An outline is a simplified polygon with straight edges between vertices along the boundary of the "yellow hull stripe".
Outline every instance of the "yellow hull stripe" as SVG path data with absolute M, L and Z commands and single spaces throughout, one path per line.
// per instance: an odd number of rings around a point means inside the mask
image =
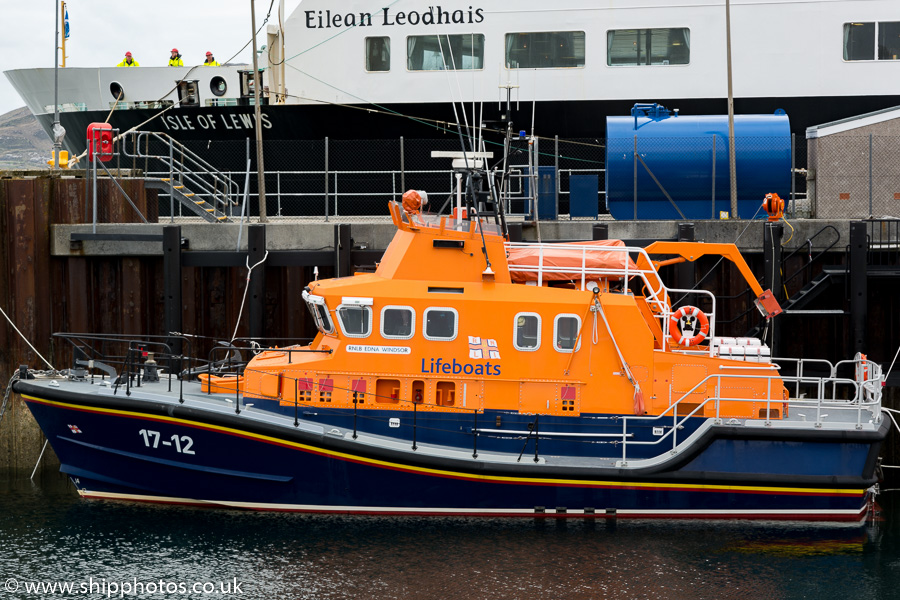
M 523 477 L 493 476 L 419 467 L 353 455 L 232 428 L 197 422 L 172 417 L 153 415 L 130 411 L 83 406 L 38 398 L 23 394 L 24 398 L 37 403 L 80 411 L 165 422 L 197 428 L 205 429 L 295 448 L 301 450 L 351 461 L 404 471 L 456 478 L 492 482 L 565 485 L 585 487 L 648 488 L 654 489 L 728 491 L 748 493 L 772 493 L 783 494 L 860 496 L 865 493 L 865 489 L 794 488 L 786 487 L 725 485 L 705 484 L 684 484 L 601 481 Z

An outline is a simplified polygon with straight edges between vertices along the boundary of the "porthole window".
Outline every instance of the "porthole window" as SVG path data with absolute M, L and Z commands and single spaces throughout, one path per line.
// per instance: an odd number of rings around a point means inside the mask
M 371 332 L 372 310 L 370 306 L 354 305 L 340 305 L 336 311 L 339 319 L 343 333 L 348 337 L 363 338 L 369 336 Z
M 399 306 L 385 306 L 381 312 L 381 336 L 387 339 L 410 339 L 414 335 L 415 312 L 412 308 Z
M 576 351 L 580 348 L 580 339 L 577 337 L 580 331 L 581 319 L 578 315 L 570 314 L 560 314 L 555 318 L 554 325 L 554 346 L 557 351 L 569 353 Z
M 227 91 L 227 84 L 224 78 L 220 76 L 214 76 L 210 81 L 210 90 L 212 94 L 218 97 L 224 96 Z
M 452 308 L 430 308 L 426 309 L 423 317 L 424 325 L 423 324 L 424 337 L 429 340 L 451 341 L 457 337 L 458 314 L 456 310 Z
M 520 313 L 516 315 L 514 323 L 514 346 L 517 350 L 524 351 L 535 351 L 539 349 L 541 341 L 540 330 L 541 320 L 539 315 L 535 313 Z
M 118 99 L 120 101 L 124 100 L 124 90 L 119 82 L 113 81 L 109 85 L 110 92 L 114 99 Z

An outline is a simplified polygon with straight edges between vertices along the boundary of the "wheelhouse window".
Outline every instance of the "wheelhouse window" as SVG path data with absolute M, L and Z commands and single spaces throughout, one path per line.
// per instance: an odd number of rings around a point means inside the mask
M 427 308 L 424 314 L 424 337 L 429 340 L 451 341 L 457 337 L 457 327 L 458 315 L 456 310 L 452 308 Z
M 853 23 L 845 23 L 843 31 L 843 59 L 848 61 L 885 60 L 900 60 L 900 22 L 857 22 Z
M 366 62 L 366 70 L 370 72 L 385 72 L 390 71 L 390 37 L 367 37 L 365 40 Z
M 607 64 L 611 66 L 681 65 L 690 64 L 690 30 L 686 28 L 655 28 L 653 29 L 635 29 L 611 30 L 607 32 Z
M 334 326 L 327 306 L 324 298 L 319 296 L 314 295 L 304 290 L 302 296 L 316 324 L 317 329 L 324 334 L 330 334 L 334 332 Z
M 570 32 L 546 32 L 514 33 L 506 34 L 505 42 L 506 52 L 506 63 L 508 68 L 562 68 L 585 67 L 585 34 L 582 30 Z
M 559 352 L 570 352 L 577 351 L 580 347 L 580 341 L 578 338 L 581 322 L 579 315 L 569 314 L 561 314 L 556 317 L 554 323 L 554 343 L 555 349 Z
M 341 328 L 344 334 L 349 337 L 367 337 L 371 334 L 372 311 L 371 307 L 358 305 L 340 305 L 336 311 L 341 324 Z
M 535 351 L 539 349 L 540 345 L 540 326 L 541 320 L 539 315 L 535 313 L 518 313 L 515 318 L 514 346 L 517 350 L 524 351 Z
M 484 34 L 468 34 L 448 35 L 441 35 L 411 36 L 407 37 L 407 68 L 411 71 L 468 70 L 478 70 L 483 69 L 484 46 Z
M 381 316 L 381 336 L 388 339 L 409 339 L 414 335 L 415 312 L 411 307 L 387 306 L 382 309 Z

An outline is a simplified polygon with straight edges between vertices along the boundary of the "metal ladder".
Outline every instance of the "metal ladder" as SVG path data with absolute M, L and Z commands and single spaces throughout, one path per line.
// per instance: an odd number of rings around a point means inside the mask
M 135 131 L 123 135 L 121 147 L 123 155 L 143 162 L 145 166 L 145 187 L 165 191 L 170 197 L 170 216 L 174 217 L 176 210 L 176 200 L 183 209 L 212 223 L 230 222 L 230 218 L 235 214 L 235 207 L 239 205 L 240 189 L 236 182 L 180 143 L 164 133 Z

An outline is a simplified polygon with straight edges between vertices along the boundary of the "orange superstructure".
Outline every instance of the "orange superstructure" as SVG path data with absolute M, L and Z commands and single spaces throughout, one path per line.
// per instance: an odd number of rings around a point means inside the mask
M 262 352 L 248 365 L 240 384 L 246 397 L 276 400 L 282 405 L 322 405 L 331 408 L 382 409 L 448 412 L 501 410 L 574 417 L 584 414 L 661 414 L 678 402 L 678 413 L 710 417 L 779 418 L 788 394 L 759 342 L 745 342 L 758 349 L 751 360 L 749 350 L 741 360 L 726 358 L 715 332 L 715 299 L 709 294 L 711 311 L 703 313 L 710 332 L 699 346 L 679 346 L 680 332 L 669 332 L 674 306 L 653 262 L 652 255 L 678 255 L 689 261 L 708 254 L 722 255 L 735 263 L 759 297 L 762 293 L 734 245 L 662 242 L 643 251 L 618 244 L 593 245 L 509 244 L 494 225 L 404 212 L 399 203 L 390 204 L 397 232 L 374 273 L 310 283 L 302 294 L 321 331 L 308 348 L 293 347 Z M 235 383 L 215 382 L 212 391 L 233 392 Z M 510 265 L 509 254 L 531 257 Z M 607 253 L 606 260 L 593 260 L 595 251 Z

